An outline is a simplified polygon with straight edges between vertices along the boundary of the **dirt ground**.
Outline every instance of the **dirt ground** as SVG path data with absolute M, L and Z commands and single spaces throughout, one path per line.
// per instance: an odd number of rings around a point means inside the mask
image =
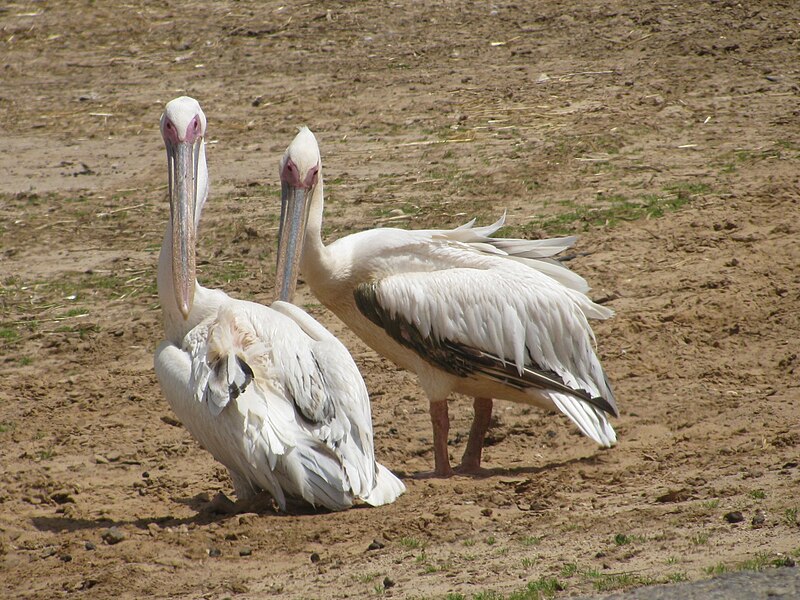
M 479 599 L 559 597 L 711 576 L 727 571 L 793 563 L 800 553 L 800 431 L 799 424 L 800 284 L 800 24 L 794 2 L 620 2 L 343 2 L 295 4 L 255 1 L 144 2 L 56 0 L 5 3 L 0 9 L 0 269 L 2 317 L 0 324 L 0 594 L 5 598 L 416 598 Z M 201 101 L 209 121 L 212 190 L 199 236 L 200 280 L 239 297 L 270 302 L 279 211 L 277 161 L 299 125 L 308 124 L 321 142 L 327 185 L 326 238 L 381 225 L 412 227 L 457 225 L 475 216 L 485 225 L 508 209 L 509 235 L 531 237 L 573 232 L 581 235 L 571 266 L 593 284 L 592 297 L 616 309 L 616 318 L 595 325 L 598 347 L 621 406 L 617 448 L 601 451 L 562 418 L 499 402 L 485 455 L 489 478 L 414 479 L 433 465 L 427 402 L 415 379 L 366 348 L 301 285 L 300 303 L 346 342 L 371 390 L 378 459 L 403 476 L 409 490 L 395 505 L 330 514 L 277 514 L 265 505 L 245 514 L 217 514 L 210 501 L 219 492 L 233 495 L 226 473 L 180 426 L 161 395 L 152 370 L 152 354 L 162 335 L 155 285 L 157 255 L 167 217 L 166 166 L 157 120 L 166 101 L 185 92 Z M 472 414 L 468 398 L 452 399 L 451 452 L 460 458 Z

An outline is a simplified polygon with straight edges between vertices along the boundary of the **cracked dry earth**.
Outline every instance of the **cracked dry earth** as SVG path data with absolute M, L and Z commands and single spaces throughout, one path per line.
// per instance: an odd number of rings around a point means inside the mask
M 0 363 L 0 595 L 10 598 L 528 598 L 609 592 L 655 583 L 701 579 L 731 570 L 791 565 L 800 551 L 798 359 L 800 323 L 798 18 L 794 2 L 598 2 L 339 2 L 296 5 L 252 1 L 140 2 L 9 2 L 0 7 L 0 174 Z M 371 392 L 378 459 L 404 477 L 409 491 L 392 506 L 333 514 L 277 514 L 266 501 L 243 514 L 220 514 L 212 500 L 217 493 L 233 494 L 226 473 L 187 434 L 162 398 L 152 371 L 152 353 L 161 336 L 154 272 L 166 215 L 166 173 L 157 120 L 165 102 L 183 92 L 199 98 L 209 119 L 212 192 L 199 234 L 200 279 L 239 297 L 269 302 L 274 273 L 278 207 L 277 160 L 299 124 L 309 124 L 320 140 L 327 175 L 326 239 L 373 226 L 456 226 L 475 216 L 484 225 L 508 210 L 508 236 L 580 234 L 571 267 L 590 280 L 593 297 L 616 310 L 615 318 L 595 325 L 599 352 L 619 399 L 618 446 L 601 452 L 562 418 L 499 402 L 485 455 L 487 478 L 418 479 L 433 462 L 427 401 L 413 378 L 366 348 L 301 286 L 299 301 L 350 347 Z M 451 454 L 460 457 L 472 415 L 469 399 L 452 399 Z

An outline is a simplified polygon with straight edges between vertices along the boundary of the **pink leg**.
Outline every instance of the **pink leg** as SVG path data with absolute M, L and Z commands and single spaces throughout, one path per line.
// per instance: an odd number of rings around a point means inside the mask
M 493 403 L 492 398 L 474 398 L 474 417 L 465 451 L 463 455 L 461 464 L 457 471 L 461 473 L 479 473 L 481 470 L 480 466 L 482 450 L 485 435 L 489 428 L 491 418 Z
M 449 421 L 447 400 L 442 401 L 434 401 L 430 402 L 430 412 L 433 429 L 433 439 L 435 463 L 435 469 L 434 474 L 439 477 L 449 477 L 453 473 L 449 463 L 448 444 Z

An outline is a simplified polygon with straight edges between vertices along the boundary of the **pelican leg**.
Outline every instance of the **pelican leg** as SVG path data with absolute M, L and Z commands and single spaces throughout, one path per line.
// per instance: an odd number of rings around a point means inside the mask
M 485 435 L 489 428 L 492 412 L 493 402 L 491 398 L 476 398 L 474 400 L 474 416 L 466 448 L 462 458 L 461 464 L 457 470 L 461 473 L 479 473 L 481 469 L 480 467 L 482 450 Z
M 433 439 L 435 463 L 434 475 L 440 477 L 450 477 L 453 473 L 449 462 L 448 445 L 449 420 L 447 400 L 442 401 L 430 401 L 430 413 L 433 430 Z

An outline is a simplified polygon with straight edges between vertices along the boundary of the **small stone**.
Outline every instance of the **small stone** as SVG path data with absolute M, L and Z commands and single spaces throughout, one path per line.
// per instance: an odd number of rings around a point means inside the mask
M 739 511 L 732 511 L 724 514 L 724 519 L 729 523 L 738 523 L 744 521 L 744 515 Z
M 110 462 L 116 462 L 120 460 L 121 459 L 121 455 L 118 451 L 113 451 L 111 452 L 106 453 L 105 458 Z
M 494 511 L 490 508 L 485 508 L 481 510 L 481 514 L 486 517 L 488 517 L 492 516 L 493 512 Z
M 110 545 L 114 545 L 123 541 L 127 538 L 127 535 L 121 530 L 114 526 L 102 534 L 102 538 L 106 543 Z
M 320 561 L 320 557 L 318 553 L 317 552 L 313 552 L 310 556 L 310 559 L 312 563 L 317 563 Z
M 64 562 L 71 562 L 73 559 L 71 555 L 69 554 L 64 554 L 60 556 L 60 559 Z
M 57 550 L 56 549 L 51 547 L 52 548 L 47 548 L 41 553 L 40 558 L 45 559 L 50 557 L 56 554 Z
M 241 547 L 239 551 L 239 555 L 243 557 L 252 555 L 252 549 L 249 547 Z
M 50 495 L 50 499 L 58 504 L 75 503 L 75 500 L 69 492 L 65 490 L 61 490 L 53 493 Z
M 369 550 L 377 550 L 381 549 L 385 547 L 385 544 L 383 543 L 379 540 L 375 539 L 369 544 L 368 549 Z
M 100 454 L 95 454 L 93 458 L 96 464 L 107 464 L 110 462 L 107 458 Z
M 760 510 L 758 510 L 752 519 L 752 528 L 758 528 L 762 527 L 765 523 L 766 519 L 765 514 Z
M 221 550 L 217 548 L 212 548 L 208 550 L 209 557 L 213 557 L 212 558 L 221 556 Z
M 85 544 L 85 549 L 88 551 L 92 551 L 96 549 L 96 545 L 92 542 L 87 541 Z
M 394 587 L 395 583 L 392 579 L 387 576 L 388 577 L 385 577 L 383 581 L 383 585 L 384 589 L 388 589 Z

